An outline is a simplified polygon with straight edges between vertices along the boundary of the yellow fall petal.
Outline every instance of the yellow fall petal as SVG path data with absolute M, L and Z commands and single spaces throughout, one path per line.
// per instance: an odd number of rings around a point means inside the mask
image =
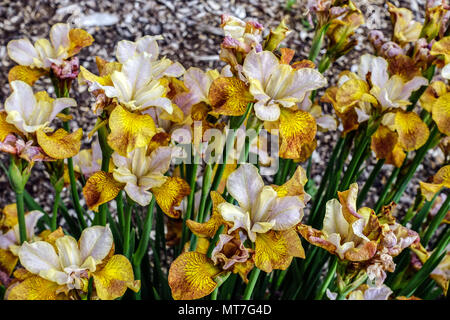
M 18 261 L 18 257 L 13 254 L 10 250 L 0 249 L 0 269 L 2 270 L 9 276 L 11 275 Z
M 19 80 L 24 82 L 31 86 L 42 76 L 48 72 L 44 69 L 36 68 L 27 67 L 29 66 L 16 65 L 11 69 L 10 70 L 8 74 L 8 82 L 11 83 L 12 81 Z
M 91 176 L 86 182 L 85 186 L 83 188 L 83 194 L 85 198 L 87 204 L 90 209 L 94 211 L 98 211 L 98 207 L 102 204 L 106 203 L 114 199 L 123 187 L 123 184 L 118 182 L 113 178 L 113 174 L 102 171 L 98 171 Z
M 446 165 L 440 169 L 439 170 L 433 178 L 433 182 L 436 183 L 440 184 L 442 183 L 446 188 L 450 188 L 450 165 Z
M 113 300 L 124 295 L 127 289 L 128 288 L 137 293 L 140 289 L 141 285 L 140 280 L 135 280 L 132 265 L 126 257 L 122 255 L 114 255 L 109 260 L 105 266 L 100 270 L 93 273 L 94 283 L 97 295 L 102 300 Z
M 443 186 L 442 184 L 427 183 L 420 181 L 419 182 L 419 183 L 422 195 L 426 198 L 427 201 L 431 201 L 434 196 Z
M 450 36 L 447 36 L 438 41 L 434 43 L 429 54 L 437 56 L 442 55 L 444 58 L 444 64 L 446 64 L 450 63 Z
M 373 96 L 369 94 L 369 88 L 368 84 L 364 81 L 359 79 L 350 79 L 344 83 L 341 87 L 339 87 L 336 93 L 336 110 L 341 113 L 347 112 L 349 108 L 362 101 L 370 102 L 376 105 L 377 101 Z
M 408 112 L 398 111 L 395 116 L 395 127 L 398 134 L 398 140 L 399 144 L 404 150 L 409 151 L 417 150 L 426 143 L 429 135 L 429 131 L 428 127 L 415 112 Z
M 61 286 L 54 282 L 49 281 L 38 276 L 32 276 L 27 278 L 23 281 L 12 285 L 5 294 L 5 299 L 10 300 L 68 300 L 67 296 L 61 293 L 57 293 Z
M 69 30 L 69 39 L 70 43 L 68 51 L 68 56 L 70 57 L 79 53 L 82 48 L 89 46 L 94 42 L 94 39 L 89 33 L 82 29 L 76 28 Z
M 3 142 L 6 137 L 10 134 L 16 133 L 14 134 L 19 134 L 19 131 L 14 125 L 7 122 L 6 121 L 7 113 L 3 111 L 1 112 L 0 113 L 0 142 Z
M 435 102 L 432 107 L 432 118 L 435 122 L 438 127 L 439 131 L 443 133 L 448 136 L 450 136 L 450 93 L 447 93 L 442 96 L 438 98 Z
M 107 139 L 108 143 L 114 151 L 118 152 L 120 155 L 125 156 L 134 149 L 148 145 L 156 132 L 156 126 L 151 116 L 132 113 L 128 111 L 121 106 L 117 106 L 111 113 L 109 120 L 109 124 L 111 131 Z
M 37 132 L 37 139 L 38 143 L 45 153 L 51 157 L 55 159 L 64 159 L 69 158 L 75 156 L 79 152 L 81 145 L 81 141 L 83 134 L 82 130 L 80 127 L 78 130 L 70 134 L 63 129 L 59 129 L 53 133 L 47 135 L 41 128 Z
M 158 204 L 165 214 L 172 218 L 179 218 L 181 214 L 181 210 L 176 210 L 175 207 L 179 206 L 182 200 L 185 196 L 189 195 L 190 191 L 190 187 L 188 183 L 183 179 L 178 177 L 169 177 L 166 181 L 162 186 L 153 188 L 151 190 Z
M 307 112 L 300 110 L 289 110 L 285 108 L 282 108 L 279 120 L 279 126 L 281 143 L 280 148 L 280 154 L 281 158 L 296 159 L 300 157 L 302 153 L 302 146 L 313 141 L 315 137 L 317 129 L 316 122 L 313 116 Z
M 432 108 L 437 99 L 447 93 L 447 87 L 445 83 L 441 81 L 433 81 L 427 88 L 423 94 L 420 99 L 420 103 L 421 107 L 431 113 L 432 112 Z
M 95 82 L 103 86 L 113 86 L 113 83 L 109 75 L 103 76 L 98 76 L 92 73 L 82 66 L 80 66 L 79 82 L 83 84 L 85 80 L 86 81 Z
M 213 109 L 213 111 L 219 114 L 231 116 L 236 116 L 243 115 L 245 112 L 248 104 L 254 100 L 253 96 L 250 94 L 248 86 L 240 79 L 232 77 L 220 77 L 213 81 L 210 88 L 208 98 Z
M 255 254 L 254 258 L 256 267 L 268 273 L 275 269 L 284 270 L 288 268 L 294 256 L 303 258 L 305 257 L 303 248 L 301 244 L 301 241 L 297 234 L 293 229 L 290 229 L 285 231 L 279 232 L 272 230 L 266 233 L 258 233 L 255 242 Z
M 185 252 L 180 255 L 171 265 L 169 272 L 168 280 L 172 293 L 172 297 L 176 300 L 188 300 L 199 299 L 213 292 L 217 285 L 213 278 L 221 273 L 221 270 L 214 265 L 211 259 L 210 259 L 204 254 L 196 252 Z
M 12 203 L 14 204 L 9 204 L 7 205 L 3 208 L 1 217 L 0 222 L 0 227 L 6 231 L 7 230 L 14 227 L 18 223 L 17 214 L 17 207 L 16 203 Z

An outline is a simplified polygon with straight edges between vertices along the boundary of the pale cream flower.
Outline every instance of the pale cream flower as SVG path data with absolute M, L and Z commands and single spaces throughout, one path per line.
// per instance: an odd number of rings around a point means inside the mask
M 270 186 L 264 186 L 264 183 L 255 166 L 251 164 L 241 164 L 237 170 L 230 174 L 227 180 L 227 190 L 239 204 L 238 206 L 226 202 L 218 205 L 218 209 L 224 219 L 234 223 L 233 227 L 229 229 L 229 234 L 240 227 L 247 232 L 249 238 L 253 243 L 256 239 L 256 233 L 265 233 L 270 230 L 281 231 L 286 230 L 294 226 L 300 222 L 303 216 L 303 209 L 305 205 L 298 196 L 291 196 L 279 197 L 276 191 Z
M 263 121 L 275 121 L 279 119 L 280 115 L 280 106 L 287 108 L 293 107 L 297 103 L 303 101 L 307 93 L 313 90 L 321 88 L 327 84 L 326 78 L 316 70 L 311 68 L 302 68 L 298 70 L 293 69 L 290 65 L 280 63 L 278 59 L 272 52 L 268 51 L 257 52 L 253 49 L 247 56 L 243 65 L 243 72 L 250 84 L 250 92 L 257 101 L 254 106 L 256 116 Z
M 50 243 L 42 241 L 33 242 L 33 243 L 24 242 L 19 251 L 19 256 L 21 264 L 30 272 L 50 281 L 55 282 L 60 285 L 66 285 L 68 289 L 82 289 L 88 279 L 88 272 L 94 272 L 103 259 L 106 258 L 113 245 L 113 237 L 109 226 L 95 226 L 86 229 L 82 232 L 79 243 L 72 237 L 67 235 L 59 238 L 55 241 L 56 251 Z
M 13 93 L 5 100 L 5 109 L 7 113 L 6 121 L 12 124 L 23 133 L 31 133 L 36 131 L 39 129 L 46 129 L 54 118 L 63 110 L 77 105 L 75 100 L 71 98 L 61 98 L 53 99 L 49 97 L 47 93 L 42 91 L 34 94 L 32 89 L 27 83 L 17 80 L 10 83 Z
M 103 85 L 97 82 L 91 82 L 89 90 L 103 89 L 108 98 L 117 98 L 119 102 L 132 111 L 143 111 L 151 107 L 158 107 L 172 114 L 173 110 L 171 99 L 165 98 L 168 88 L 163 78 L 164 76 L 173 77 L 179 77 L 185 72 L 184 68 L 178 63 L 174 63 L 170 60 L 165 58 L 158 60 L 159 50 L 156 40 L 162 39 L 162 36 L 146 36 L 134 42 L 123 40 L 118 43 L 116 54 L 117 59 L 122 65 L 121 71 L 115 70 L 111 75 L 111 79 L 113 86 L 107 85 Z
M 88 177 L 97 172 L 101 170 L 102 157 L 102 153 L 100 145 L 98 139 L 97 139 L 92 143 L 92 147 L 89 149 L 85 149 L 81 150 L 78 154 L 73 157 L 73 162 L 75 171 L 79 172 Z
M 358 289 L 351 292 L 345 300 L 388 300 L 389 296 L 393 293 L 391 289 L 387 286 L 383 284 L 384 285 L 373 287 L 369 287 L 365 289 Z M 327 297 L 331 300 L 336 300 L 337 297 L 337 293 L 332 292 L 327 288 Z
M 167 181 L 168 177 L 163 175 L 169 169 L 172 156 L 172 147 L 159 147 L 147 155 L 147 147 L 141 148 L 137 148 L 129 153 L 127 157 L 120 156 L 118 153 L 114 153 L 112 156 L 116 168 L 113 172 L 114 179 L 119 182 L 126 184 L 124 189 L 129 197 L 140 205 L 145 206 L 149 204 L 152 198 L 152 194 L 149 190 L 155 187 L 159 187 Z

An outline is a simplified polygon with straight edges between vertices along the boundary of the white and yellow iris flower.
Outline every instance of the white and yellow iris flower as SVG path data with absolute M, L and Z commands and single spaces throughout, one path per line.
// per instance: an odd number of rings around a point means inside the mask
M 290 108 L 303 100 L 308 92 L 321 88 L 327 84 L 327 80 L 317 70 L 310 68 L 303 68 L 296 70 L 289 65 L 281 63 L 277 57 L 271 52 L 267 51 L 257 52 L 253 49 L 247 56 L 243 65 L 243 72 L 250 84 L 250 92 L 257 101 L 254 106 L 256 116 L 263 121 L 275 121 L 279 119 L 281 111 L 279 107 Z

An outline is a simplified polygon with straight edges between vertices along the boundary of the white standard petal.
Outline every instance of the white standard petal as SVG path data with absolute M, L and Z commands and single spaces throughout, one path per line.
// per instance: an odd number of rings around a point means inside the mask
M 262 86 L 265 87 L 275 67 L 279 66 L 279 61 L 277 57 L 273 53 L 269 51 L 262 51 L 257 53 L 254 49 L 246 57 L 243 66 L 243 72 L 247 78 L 252 78 L 257 80 L 261 82 Z
M 288 229 L 294 226 L 300 222 L 303 217 L 303 210 L 302 210 L 305 206 L 298 196 L 287 196 L 285 197 L 277 198 L 270 212 L 269 219 L 274 220 L 275 222 L 273 229 L 279 231 Z
M 10 58 L 14 61 L 20 65 L 29 66 L 33 64 L 35 60 L 39 58 L 38 53 L 35 48 L 32 44 L 28 39 L 21 39 L 17 40 L 12 40 L 8 43 L 7 47 L 7 51 Z
M 153 61 L 157 60 L 157 59 L 159 55 L 159 47 L 157 41 L 158 40 L 163 40 L 163 38 L 161 35 L 157 35 L 153 36 L 148 35 L 138 39 L 136 42 L 136 47 L 138 52 L 144 52 L 151 55 L 151 60 Z
M 58 23 L 54 25 L 53 25 L 50 31 L 50 39 L 53 46 L 56 51 L 60 50 L 60 46 L 61 47 L 66 49 L 69 48 L 70 43 L 69 34 L 70 29 L 70 25 L 65 23 Z
M 22 81 L 17 80 L 10 83 L 13 93 L 6 99 L 5 104 L 5 109 L 8 115 L 6 121 L 14 125 L 23 132 L 27 132 L 27 126 L 28 124 L 26 120 L 35 110 L 37 105 L 36 100 L 31 87 L 26 83 Z
M 359 66 L 358 73 L 361 79 L 366 79 L 366 76 L 369 72 L 371 75 L 371 80 L 373 84 L 381 88 L 385 86 L 389 78 L 387 69 L 388 67 L 388 63 L 384 58 L 375 56 L 370 54 L 366 54 L 361 57 L 361 61 Z
M 134 94 L 142 88 L 151 80 L 152 72 L 152 64 L 150 59 L 150 55 L 146 53 L 142 53 L 135 56 L 126 61 L 123 65 L 121 71 L 129 81 L 132 89 L 133 94 L 131 96 L 133 97 Z
M 58 256 L 55 251 L 53 247 L 50 243 L 42 241 L 38 241 L 33 243 L 24 242 L 19 250 L 19 256 L 20 262 L 30 273 L 38 274 L 42 271 L 53 269 L 61 270 L 59 261 Z
M 77 101 L 71 98 L 58 98 L 53 101 L 53 106 L 51 114 L 48 120 L 50 122 L 55 118 L 57 114 L 63 111 L 64 109 L 77 106 Z
M 81 256 L 77 241 L 73 237 L 69 236 L 64 236 L 59 238 L 54 242 L 57 248 L 60 262 L 63 269 L 65 268 L 74 266 L 78 267 L 82 264 Z
M 364 299 L 367 300 L 387 300 L 392 293 L 393 293 L 391 289 L 387 286 L 383 284 L 382 286 L 378 287 L 370 287 L 364 291 Z
M 404 84 L 403 89 L 402 87 L 401 93 L 398 99 L 403 100 L 408 100 L 413 92 L 417 90 L 423 86 L 425 86 L 428 84 L 428 80 L 425 78 L 420 76 L 416 76 L 411 80 Z
M 8 249 L 11 245 L 15 245 L 19 243 L 19 239 L 14 229 L 10 229 L 9 231 L 4 234 L 0 234 L 0 249 Z
M 330 235 L 334 233 L 341 234 L 342 238 L 346 238 L 348 234 L 349 224 L 345 219 L 342 212 L 342 206 L 337 199 L 331 199 L 326 204 L 326 212 L 323 223 L 323 230 L 326 234 Z
M 95 226 L 87 228 L 82 232 L 80 239 L 80 246 L 81 258 L 83 262 L 90 256 L 94 258 L 97 263 L 101 262 L 109 253 L 113 245 L 113 236 L 111 231 L 108 225 L 106 227 L 100 226 Z
M 37 223 L 40 218 L 44 215 L 42 211 L 35 210 L 28 212 L 25 216 L 25 220 L 27 235 L 27 239 L 31 241 L 34 236 L 35 228 Z
M 152 151 L 150 155 L 148 171 L 154 173 L 163 174 L 167 172 L 170 166 L 171 161 L 172 157 L 172 152 L 173 148 L 171 147 L 167 147 L 161 146 L 163 147 L 159 147 L 153 151 Z
M 253 223 L 260 222 L 264 222 L 269 221 L 269 214 L 277 196 L 277 192 L 270 186 L 264 186 L 256 200 L 253 203 L 251 211 L 251 220 Z
M 239 168 L 230 174 L 227 180 L 227 190 L 238 202 L 242 210 L 249 212 L 253 204 L 257 199 L 261 191 L 264 186 L 264 182 L 259 174 L 258 170 L 254 165 L 250 164 L 242 164 Z
M 135 55 L 136 51 L 136 45 L 134 42 L 126 40 L 122 40 L 118 42 L 116 50 L 116 57 L 119 62 L 123 64 L 124 63 Z
M 195 104 L 202 101 L 208 102 L 208 95 L 211 84 L 214 80 L 208 76 L 204 71 L 198 68 L 194 67 L 190 67 L 184 74 L 184 83 L 189 90 L 191 94 L 191 103 Z

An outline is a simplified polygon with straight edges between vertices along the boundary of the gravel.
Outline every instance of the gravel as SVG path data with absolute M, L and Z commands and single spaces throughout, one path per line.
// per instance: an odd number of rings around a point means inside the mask
M 39 38 L 46 37 L 52 24 L 59 22 L 70 22 L 75 26 L 84 28 L 94 36 L 95 44 L 79 53 L 80 63 L 89 70 L 96 70 L 94 60 L 96 55 L 109 60 L 114 58 L 115 46 L 118 41 L 124 39 L 133 40 L 144 35 L 162 34 L 164 38 L 160 43 L 162 54 L 173 60 L 179 61 L 186 67 L 214 68 L 224 66 L 218 55 L 223 35 L 219 27 L 221 14 L 228 13 L 243 19 L 255 18 L 265 26 L 266 31 L 275 27 L 283 17 L 287 17 L 287 23 L 293 31 L 285 45 L 296 50 L 296 59 L 303 59 L 307 57 L 313 34 L 311 30 L 306 30 L 302 23 L 304 17 L 301 5 L 307 1 L 299 1 L 290 11 L 285 9 L 286 1 L 260 0 L 229 0 L 217 1 L 181 0 L 111 1 L 73 1 L 63 0 L 55 1 L 37 0 L 35 1 L 0 1 L 0 71 L 4 76 L 0 78 L 0 103 L 4 102 L 10 91 L 7 80 L 7 72 L 14 64 L 6 54 L 6 44 L 13 39 L 27 37 L 34 41 Z M 357 33 L 360 42 L 352 52 L 337 61 L 333 67 L 325 73 L 333 85 L 338 74 L 358 63 L 361 54 L 373 51 L 365 37 L 370 29 L 380 29 L 390 33 L 390 20 L 382 0 L 361 0 L 355 1 L 366 15 L 367 27 L 360 28 Z M 53 192 L 42 164 L 37 164 L 33 170 L 27 189 L 49 213 L 53 204 Z M 85 88 L 80 88 L 75 84 L 74 93 L 79 105 L 74 112 L 73 128 L 82 127 L 85 133 L 92 129 L 95 119 L 90 108 L 91 98 Z M 413 201 L 418 183 L 418 179 L 425 179 L 436 172 L 441 161 L 439 151 L 433 151 L 428 154 L 402 200 L 400 209 L 405 210 Z M 318 133 L 318 147 L 315 152 L 312 173 L 314 181 L 319 182 L 337 137 L 336 133 Z M 8 184 L 5 174 L 1 172 L 0 177 L 0 207 L 14 201 L 14 196 Z M 395 5 L 411 8 L 417 15 L 416 19 L 423 19 L 424 0 L 392 1 Z M 380 192 L 391 168 L 388 166 L 382 171 L 365 204 L 372 205 L 376 194 Z M 369 174 L 375 159 L 371 157 L 360 179 L 362 183 Z M 39 84 L 41 90 L 50 87 L 49 83 L 42 80 Z M 69 205 L 68 191 L 64 189 L 63 196 L 64 202 Z M 7 165 L 8 157 L 2 153 L 0 160 Z M 332 112 L 330 106 L 324 106 L 325 112 Z

